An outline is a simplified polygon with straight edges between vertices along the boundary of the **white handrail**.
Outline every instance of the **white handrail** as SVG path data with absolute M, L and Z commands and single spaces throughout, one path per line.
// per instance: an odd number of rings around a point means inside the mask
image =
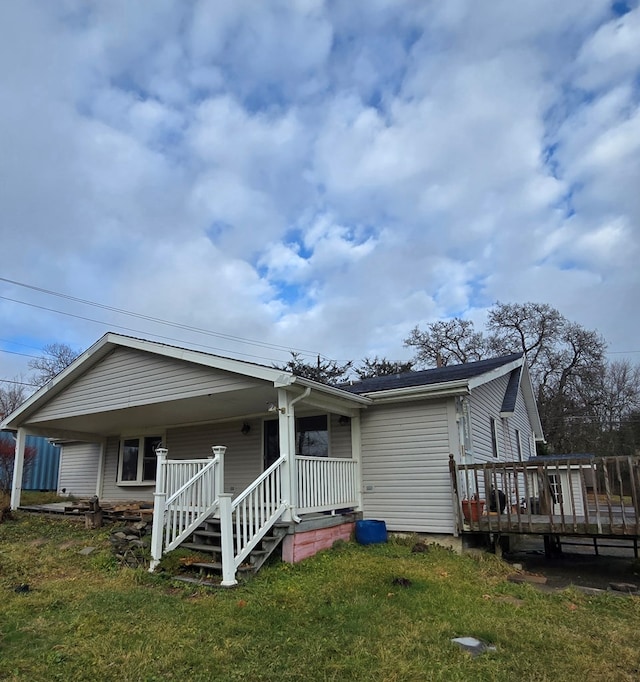
M 281 468 L 287 457 L 280 457 L 234 500 L 229 510 L 234 519 L 222 519 L 222 524 L 230 529 L 235 528 L 235 535 L 233 545 L 233 557 L 225 557 L 223 552 L 223 574 L 225 563 L 232 565 L 233 574 L 264 536 L 282 515 L 287 508 L 289 502 L 282 498 Z
M 171 495 L 166 501 L 164 507 L 164 553 L 173 550 L 185 539 L 207 518 L 215 511 L 219 503 L 217 493 L 216 479 L 219 474 L 220 457 L 206 460 L 206 465 L 194 476 Z

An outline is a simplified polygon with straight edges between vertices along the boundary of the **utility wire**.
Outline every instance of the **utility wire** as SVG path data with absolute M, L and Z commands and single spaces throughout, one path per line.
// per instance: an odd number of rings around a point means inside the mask
M 1 384 L 2 383 L 8 383 L 17 385 L 35 387 L 39 386 L 38 384 L 13 380 L 0 379 Z
M 36 286 L 1 277 L 0 281 L 79 303 L 99 308 L 105 310 L 168 326 L 175 328 L 233 341 L 281 351 L 291 351 L 290 347 L 222 333 L 176 322 L 114 307 Z M 303 349 L 292 349 L 304 354 L 317 355 L 317 352 Z
M 137 334 L 144 334 L 144 332 L 130 327 L 109 323 L 91 318 L 23 301 L 0 295 L 0 299 L 42 310 L 55 313 L 98 324 L 110 328 L 115 328 L 120 329 Z M 192 345 L 220 352 L 233 354 L 273 362 L 274 358 L 267 357 L 258 355 L 209 346 L 203 344 L 193 343 Z M 185 344 L 183 340 L 172 337 L 149 333 L 150 336 L 167 341 L 180 344 Z M 35 357 L 24 354 L 11 351 L 3 351 L 28 357 Z

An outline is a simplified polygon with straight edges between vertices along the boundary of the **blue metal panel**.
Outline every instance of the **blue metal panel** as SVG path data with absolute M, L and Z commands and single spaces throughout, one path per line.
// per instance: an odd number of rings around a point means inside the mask
M 26 447 L 31 447 L 35 449 L 36 455 L 31 465 L 25 468 L 22 490 L 56 490 L 57 486 L 60 456 L 60 448 L 51 444 L 46 438 L 34 436 L 26 436 Z M 15 444 L 15 437 L 12 433 L 0 432 L 0 439 Z

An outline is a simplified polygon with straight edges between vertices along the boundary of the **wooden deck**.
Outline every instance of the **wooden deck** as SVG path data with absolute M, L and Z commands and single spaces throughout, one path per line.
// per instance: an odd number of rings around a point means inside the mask
M 485 462 L 477 464 L 457 464 L 450 455 L 450 468 L 458 530 L 462 533 L 531 534 L 550 536 L 581 536 L 593 538 L 632 538 L 635 545 L 640 537 L 640 458 L 631 457 L 551 458 L 538 458 L 531 462 Z
M 489 513 L 479 517 L 477 521 L 463 521 L 461 531 L 467 532 L 551 535 L 578 535 L 590 537 L 640 537 L 640 526 L 636 518 L 615 518 L 611 521 L 607 520 L 590 520 L 584 517 L 577 517 L 573 519 L 564 519 L 559 515 L 546 516 L 541 514 L 521 515 L 519 519 L 514 513 L 510 515 Z

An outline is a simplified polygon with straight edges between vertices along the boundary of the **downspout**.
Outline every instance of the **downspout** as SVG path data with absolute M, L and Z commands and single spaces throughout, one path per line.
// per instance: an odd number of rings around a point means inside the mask
M 291 409 L 298 402 L 308 397 L 311 392 L 311 387 L 307 387 L 303 393 L 289 402 L 289 410 L 287 415 L 289 419 L 293 416 L 295 420 L 295 411 Z M 292 512 L 291 517 L 295 523 L 300 523 L 302 519 L 297 514 Z M 292 485 L 295 484 L 297 491 L 297 468 L 294 464 L 293 470 L 294 470 L 296 480 L 292 481 Z M 295 443 L 294 447 L 290 449 L 290 456 L 295 459 L 296 455 L 295 450 Z M 297 510 L 297 494 L 296 496 L 296 512 Z M 294 434 L 295 432 L 295 421 L 294 422 Z M 288 429 L 288 436 L 291 430 Z

